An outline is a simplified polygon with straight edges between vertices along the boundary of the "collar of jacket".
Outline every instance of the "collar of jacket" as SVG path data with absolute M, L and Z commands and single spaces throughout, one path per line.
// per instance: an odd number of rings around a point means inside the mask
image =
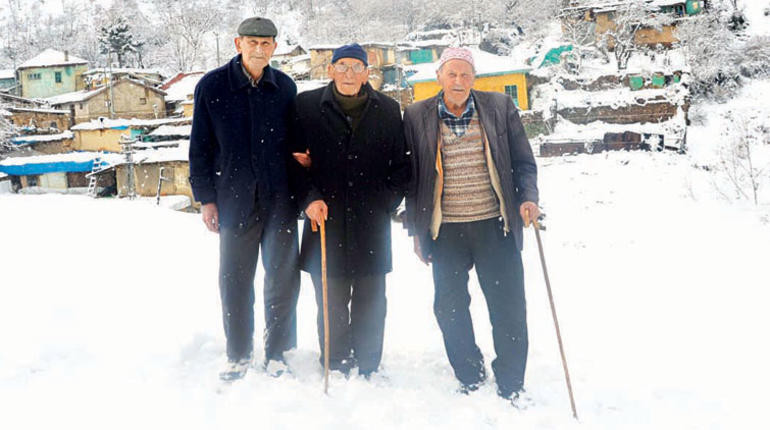
M 428 142 L 437 142 L 439 131 L 439 127 L 440 119 L 438 113 L 438 101 L 440 93 L 426 101 L 426 108 L 423 113 L 423 118 L 422 118 L 425 135 Z M 481 125 L 488 134 L 497 130 L 496 124 L 497 118 L 497 114 L 494 109 L 486 109 L 488 106 L 484 94 L 471 89 L 471 93 L 473 97 L 475 108 L 478 114 Z M 437 149 L 432 144 L 432 152 Z M 432 156 L 435 157 L 435 151 Z
M 334 99 L 333 88 L 334 83 L 332 80 L 325 88 L 322 94 L 320 102 L 321 108 L 325 105 L 331 106 L 333 110 L 337 112 L 344 117 L 345 115 L 341 108 Z M 380 101 L 377 93 L 367 81 L 362 88 L 368 95 L 368 99 L 362 115 L 362 119 L 368 108 L 368 106 L 373 103 Z
M 242 65 L 241 54 L 239 54 L 232 59 L 231 59 L 228 65 L 228 70 L 230 85 L 230 89 L 234 92 L 244 88 L 245 87 L 251 87 L 251 84 L 248 78 L 243 74 Z M 268 64 L 263 70 L 263 74 L 258 83 L 259 86 L 268 85 L 278 88 L 274 70 Z

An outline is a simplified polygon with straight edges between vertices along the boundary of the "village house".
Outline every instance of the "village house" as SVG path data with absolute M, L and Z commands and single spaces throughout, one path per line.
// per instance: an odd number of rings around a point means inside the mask
M 594 32 L 598 40 L 616 27 L 615 19 L 616 15 L 630 0 L 598 1 L 591 4 L 564 8 L 563 19 L 570 20 L 579 19 L 594 23 Z M 660 13 L 672 15 L 676 18 L 683 18 L 699 14 L 705 10 L 706 0 L 644 0 L 647 5 L 651 14 Z M 659 28 L 640 28 L 634 35 L 634 44 L 641 46 L 651 46 L 660 45 L 666 47 L 670 47 L 678 41 L 673 32 L 678 22 L 675 18 L 670 24 L 663 25 Z M 614 43 L 610 39 L 607 44 L 612 47 Z
M 165 92 L 155 87 L 130 78 L 125 78 L 106 86 L 91 90 L 83 90 L 48 98 L 47 102 L 53 107 L 69 110 L 73 118 L 75 124 L 86 122 L 102 117 L 133 118 L 162 118 L 166 116 Z
M 180 114 L 186 117 L 192 117 L 192 102 L 195 88 L 198 82 L 203 76 L 205 72 L 201 71 L 194 72 L 179 73 L 162 84 L 159 88 L 166 92 L 165 100 L 167 116 L 179 116 Z
M 101 119 L 75 125 L 71 129 L 74 134 L 73 150 L 84 151 L 99 151 L 118 152 L 122 150 L 120 142 L 121 136 L 137 140 L 163 125 L 189 125 L 191 122 L 190 118 L 168 118 L 155 120 L 127 119 Z
M 145 197 L 154 197 L 158 195 L 158 190 L 160 186 L 160 196 L 180 195 L 188 197 L 188 205 L 194 200 L 189 182 L 189 165 L 188 160 L 189 140 L 184 140 L 177 147 L 140 150 L 134 154 L 132 166 L 124 158 L 113 163 L 108 167 L 96 173 L 98 177 L 115 177 L 118 197 L 125 197 L 129 195 L 132 187 L 135 195 Z M 133 178 L 133 188 L 131 184 L 129 178 Z
M 0 72 L 0 91 L 5 91 L 10 90 L 15 88 L 17 84 L 16 81 L 15 69 L 2 69 Z
M 131 68 L 97 68 L 90 69 L 83 73 L 84 89 L 89 90 L 108 85 L 110 81 L 114 82 L 125 78 L 129 78 L 143 83 L 148 86 L 159 87 L 163 82 L 163 76 L 160 71 L 147 69 Z
M 85 87 L 81 76 L 88 68 L 88 61 L 71 55 L 67 51 L 63 52 L 52 49 L 47 49 L 31 59 L 26 61 L 17 67 L 16 72 L 17 80 L 21 86 L 20 96 L 31 98 L 45 98 L 81 90 Z
M 476 78 L 473 88 L 478 90 L 499 92 L 509 95 L 513 100 L 514 104 L 522 110 L 529 110 L 529 104 L 527 82 L 527 74 L 531 69 L 518 63 L 510 57 L 502 57 L 476 49 L 472 48 L 476 71 Z M 416 72 L 407 79 L 414 92 L 414 101 L 419 101 L 435 96 L 441 89 L 436 77 L 437 63 L 428 63 L 412 66 L 412 70 Z
M 9 119 L 16 127 L 32 130 L 43 129 L 66 130 L 71 126 L 71 118 L 69 110 L 64 110 L 36 107 L 23 107 L 7 106 L 5 109 L 12 114 Z
M 307 50 L 300 45 L 296 44 L 292 45 L 279 44 L 271 58 L 271 63 L 278 64 L 282 62 L 298 56 L 303 56 L 308 54 Z
M 9 176 L 14 188 L 20 192 L 42 192 L 85 193 L 88 186 L 87 174 L 92 171 L 95 162 L 99 163 L 103 161 L 110 163 L 116 163 L 120 161 L 121 155 L 108 155 L 91 152 L 69 152 L 61 154 L 38 155 L 8 158 L 0 161 L 0 174 L 5 174 Z M 105 182 L 101 186 L 111 186 Z
M 11 138 L 10 142 L 18 148 L 28 148 L 36 153 L 43 154 L 50 154 L 65 153 L 72 150 L 73 140 L 74 134 L 68 130 L 62 133 L 54 134 L 32 135 L 27 135 Z

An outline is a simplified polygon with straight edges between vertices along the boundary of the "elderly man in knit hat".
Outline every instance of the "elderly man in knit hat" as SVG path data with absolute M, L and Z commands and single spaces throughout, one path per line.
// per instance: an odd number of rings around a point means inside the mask
M 366 52 L 357 43 L 336 48 L 327 71 L 332 81 L 327 86 L 299 94 L 296 101 L 296 123 L 295 156 L 307 169 L 296 193 L 300 207 L 304 208 L 308 219 L 318 223 L 325 222 L 326 230 L 328 289 L 330 324 L 330 368 L 346 374 L 357 365 L 359 374 L 367 377 L 378 370 L 382 355 L 384 323 L 386 311 L 385 275 L 392 270 L 390 215 L 401 201 L 408 186 L 410 167 L 404 139 L 400 109 L 397 102 L 372 88 L 368 81 L 369 72 Z M 306 221 L 301 243 L 300 262 L 302 270 L 309 272 L 315 287 L 318 309 L 318 336 L 322 352 L 324 343 L 322 303 L 321 254 L 319 234 L 311 232 L 310 222 Z
M 238 54 L 226 64 L 207 73 L 196 86 L 194 97 L 195 102 L 189 153 L 190 181 L 195 199 L 201 203 L 202 219 L 207 229 L 219 236 L 219 283 L 228 363 L 219 378 L 230 381 L 242 378 L 252 365 L 255 292 L 253 287 L 260 248 L 265 274 L 263 289 L 265 325 L 264 367 L 275 376 L 286 370 L 284 352 L 296 347 L 296 307 L 300 284 L 298 261 L 297 208 L 289 190 L 289 169 L 295 165 L 287 144 L 297 86 L 290 77 L 268 65 L 276 46 L 277 28 L 268 18 L 252 17 L 240 23 L 234 42 Z
M 472 53 L 464 48 L 446 48 L 439 61 L 437 79 L 442 89 L 438 95 L 409 106 L 404 115 L 405 136 L 413 157 L 412 181 L 407 197 L 406 226 L 413 237 L 415 252 L 424 263 L 431 263 L 435 290 L 434 312 L 443 335 L 447 356 L 464 393 L 477 389 L 487 379 L 484 358 L 476 343 L 469 309 L 470 297 L 468 290 L 469 270 L 474 266 L 488 307 L 496 355 L 492 363 L 499 396 L 517 402 L 523 387 L 528 347 L 523 269 L 520 252 L 522 248 L 522 229 L 539 215 L 536 163 L 513 100 L 506 94 L 473 90 L 475 71 Z

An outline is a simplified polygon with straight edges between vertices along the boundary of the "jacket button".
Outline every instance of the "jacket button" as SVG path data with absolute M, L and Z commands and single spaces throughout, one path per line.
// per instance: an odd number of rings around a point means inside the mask
M 353 185 L 354 185 L 352 181 L 349 181 L 348 184 L 349 187 L 353 187 Z

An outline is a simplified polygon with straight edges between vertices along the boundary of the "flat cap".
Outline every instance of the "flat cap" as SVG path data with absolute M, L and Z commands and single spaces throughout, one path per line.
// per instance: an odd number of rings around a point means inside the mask
M 239 36 L 271 37 L 277 36 L 277 29 L 274 24 L 270 19 L 259 17 L 250 17 L 241 22 L 237 31 Z

